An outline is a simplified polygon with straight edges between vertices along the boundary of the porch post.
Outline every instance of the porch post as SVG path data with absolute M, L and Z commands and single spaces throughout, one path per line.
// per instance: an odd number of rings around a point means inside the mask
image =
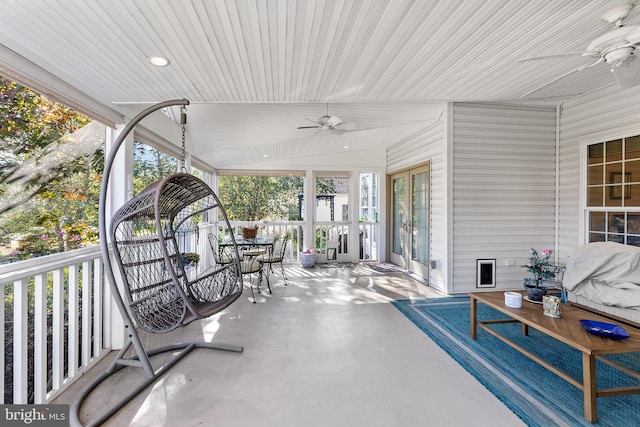
M 315 183 L 315 178 L 313 170 L 307 169 L 305 178 L 303 191 L 304 195 L 303 201 L 304 203 L 304 232 L 303 230 L 304 239 L 299 249 L 301 251 L 303 251 L 310 246 L 315 246 L 315 204 L 316 200 Z
M 130 133 L 123 143 L 124 147 L 117 154 L 113 166 L 107 194 L 105 218 L 111 218 L 116 211 L 133 196 L 133 133 Z M 105 324 L 105 343 L 110 345 L 111 349 L 121 349 L 126 339 L 123 319 L 113 299 L 105 297 L 105 311 L 107 318 Z M 107 158 L 112 149 L 112 145 L 125 128 L 126 123 L 117 125 L 115 130 L 109 129 L 106 140 L 105 158 Z M 110 296 L 110 288 L 105 280 L 106 293 Z M 118 288 L 122 290 L 122 284 L 117 274 Z

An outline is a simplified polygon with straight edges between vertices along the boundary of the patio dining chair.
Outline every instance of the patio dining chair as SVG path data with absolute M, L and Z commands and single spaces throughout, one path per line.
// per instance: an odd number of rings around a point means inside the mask
M 273 272 L 273 264 L 279 264 L 284 282 L 285 286 L 289 285 L 287 282 L 288 280 L 283 265 L 283 261 L 285 258 L 288 244 L 289 240 L 289 234 L 285 233 L 282 237 L 281 235 L 280 245 L 271 253 L 264 254 L 257 258 L 258 262 L 259 262 L 263 265 L 267 265 L 265 276 L 266 276 L 266 280 L 269 291 L 271 292 L 269 276 L 269 272 Z
M 242 259 L 240 263 L 240 269 L 242 276 L 242 282 L 247 277 L 253 298 L 253 303 L 257 303 L 253 289 L 253 283 L 256 282 L 256 288 L 258 293 L 261 293 L 260 288 L 260 284 L 262 283 L 263 271 L 263 265 L 257 261 L 257 256 L 246 252 L 242 255 Z
M 208 239 L 209 243 L 216 265 L 225 265 L 233 263 L 236 261 L 237 254 L 239 254 L 240 260 L 242 260 L 242 253 L 234 251 L 233 247 L 228 245 L 222 246 L 219 245 L 218 237 L 213 233 L 208 233 Z

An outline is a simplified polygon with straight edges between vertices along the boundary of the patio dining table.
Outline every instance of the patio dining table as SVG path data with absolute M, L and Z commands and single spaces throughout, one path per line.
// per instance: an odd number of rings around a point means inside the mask
M 275 237 L 269 235 L 257 236 L 254 238 L 246 239 L 239 235 L 234 237 L 236 244 L 244 256 L 255 256 L 266 253 L 272 254 L 274 247 Z M 230 238 L 223 241 L 220 245 L 221 253 L 225 247 L 229 247 L 233 246 L 233 242 Z

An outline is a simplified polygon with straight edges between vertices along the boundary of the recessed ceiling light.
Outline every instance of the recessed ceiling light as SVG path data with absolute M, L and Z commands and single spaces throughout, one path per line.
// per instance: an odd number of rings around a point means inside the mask
M 263 154 L 263 158 L 269 157 L 269 155 L 267 154 Z
M 166 58 L 161 56 L 150 56 L 149 58 L 148 56 L 148 61 L 153 65 L 159 67 L 164 67 L 170 64 L 170 60 Z
M 342 148 L 347 149 L 350 147 L 347 145 L 346 145 Z

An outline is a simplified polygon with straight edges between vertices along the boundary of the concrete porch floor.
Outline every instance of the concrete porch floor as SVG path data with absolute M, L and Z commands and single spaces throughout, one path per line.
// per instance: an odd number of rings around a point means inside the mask
M 238 301 L 217 315 L 167 334 L 141 336 L 151 347 L 192 340 L 242 345 L 245 352 L 237 353 L 197 348 L 105 423 L 110 426 L 312 427 L 317 426 L 515 426 L 525 424 L 387 301 L 391 299 L 444 296 L 400 272 L 379 273 L 361 264 L 356 266 L 338 265 L 308 269 L 288 266 L 289 285 L 285 287 L 277 270 L 271 277 L 273 293 L 257 294 L 257 304 L 252 304 L 251 291 L 247 288 Z M 141 381 L 143 374 L 134 368 L 124 368 L 109 378 L 88 397 L 79 414 L 85 423 Z M 115 352 L 114 351 L 52 403 L 71 403 L 91 379 L 104 373 Z M 162 362 L 166 354 L 153 357 L 154 365 Z

